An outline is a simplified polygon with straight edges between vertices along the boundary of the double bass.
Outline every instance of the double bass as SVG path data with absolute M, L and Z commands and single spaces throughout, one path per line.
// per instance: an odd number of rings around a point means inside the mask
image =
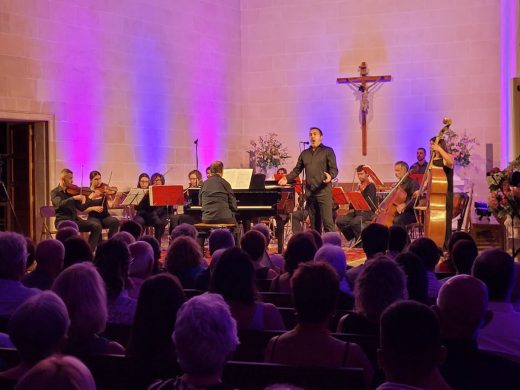
M 426 173 L 420 186 L 419 194 L 416 199 L 415 210 L 424 211 L 424 235 L 434 241 L 438 246 L 443 248 L 446 236 L 446 201 L 448 189 L 448 181 L 445 173 L 442 167 L 433 165 L 433 154 L 426 169 Z M 450 118 L 444 118 L 443 121 L 444 126 L 440 131 L 433 142 L 438 144 L 450 126 L 452 122 Z M 423 207 L 419 203 L 422 198 L 426 199 Z

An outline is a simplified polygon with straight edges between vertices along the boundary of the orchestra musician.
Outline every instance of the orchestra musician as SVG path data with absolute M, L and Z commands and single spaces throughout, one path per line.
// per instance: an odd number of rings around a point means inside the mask
M 150 205 L 150 200 L 148 192 L 143 198 L 139 204 L 135 206 L 136 214 L 134 218 L 134 221 L 140 224 L 144 228 L 147 226 L 154 226 L 154 237 L 160 242 L 165 229 L 165 208 L 161 206 L 155 207 Z M 141 173 L 138 179 L 137 188 L 148 189 L 150 185 L 150 176 L 145 173 Z M 159 173 L 152 175 L 153 181 L 152 181 L 155 185 L 164 184 L 164 176 Z
M 416 152 L 417 158 L 417 162 L 411 165 L 410 170 L 415 173 L 422 174 L 424 174 L 428 165 L 428 161 L 425 159 L 426 153 L 426 152 L 425 148 L 421 147 L 419 147 Z
M 238 212 L 236 199 L 229 183 L 222 177 L 224 167 L 222 161 L 215 161 L 210 166 L 210 175 L 202 185 L 199 195 L 199 199 L 202 209 L 202 223 L 224 223 L 237 224 L 234 213 Z
M 94 250 L 100 240 L 102 230 L 101 225 L 92 221 L 81 219 L 77 214 L 77 210 L 84 211 L 87 207 L 86 203 L 87 199 L 82 193 L 81 189 L 73 184 L 73 173 L 70 169 L 64 168 L 60 173 L 60 181 L 57 187 L 52 190 L 50 195 L 52 204 L 54 206 L 56 215 L 55 226 L 58 227 L 59 223 L 65 220 L 70 220 L 76 222 L 81 232 L 90 232 L 88 241 L 92 250 Z
M 419 187 L 419 183 L 408 176 L 400 183 L 400 188 L 406 192 L 406 200 L 400 204 L 396 205 L 397 213 L 393 219 L 393 224 L 403 226 L 416 222 L 416 219 L 414 211 L 414 205 L 412 200 L 417 194 Z M 394 173 L 397 179 L 400 180 L 408 173 L 409 168 L 407 163 L 403 161 L 399 161 L 394 164 Z
M 308 210 L 312 228 L 321 233 L 323 224 L 325 232 L 334 231 L 335 229 L 332 210 L 333 206 L 332 191 L 332 180 L 337 177 L 338 172 L 335 154 L 333 149 L 322 144 L 323 133 L 322 130 L 316 127 L 312 127 L 309 132 L 310 146 L 301 153 L 295 167 L 287 176 L 283 177 L 278 181 L 281 186 L 293 181 L 304 169 L 306 177 L 306 206 Z
M 183 223 L 187 223 L 192 225 L 201 222 L 200 217 L 185 214 L 176 214 L 171 216 L 170 221 L 169 234 L 171 235 L 172 230 L 177 226 Z M 189 202 L 189 197 L 188 188 L 199 188 L 203 185 L 202 175 L 199 170 L 193 170 L 189 172 L 188 177 L 189 182 L 188 185 L 187 190 L 185 190 L 185 202 Z
M 108 206 L 112 207 L 115 199 L 111 200 L 107 190 L 108 186 L 103 184 L 101 180 L 101 176 L 100 172 L 95 170 L 90 172 L 89 176 L 91 193 L 88 197 L 87 202 L 88 207 L 84 210 L 88 213 L 88 221 L 98 224 L 103 228 L 108 228 L 108 238 L 111 238 L 118 231 L 119 225 L 119 220 L 108 213 Z
M 357 176 L 360 182 L 359 189 L 361 193 L 371 208 L 370 211 L 350 209 L 347 214 L 336 219 L 336 224 L 347 240 L 350 241 L 359 237 L 363 228 L 371 221 L 373 220 L 377 206 L 377 198 L 376 194 L 377 190 L 375 184 L 370 179 L 367 173 L 364 169 L 364 165 L 360 165 L 356 167 Z
M 435 136 L 430 141 L 430 148 L 432 155 L 432 164 L 438 167 L 442 167 L 447 179 L 446 208 L 446 232 L 444 246 L 446 249 L 452 232 L 453 197 L 453 186 L 454 164 L 453 156 L 449 152 L 449 150 L 445 140 L 442 137 L 437 145 L 435 142 Z

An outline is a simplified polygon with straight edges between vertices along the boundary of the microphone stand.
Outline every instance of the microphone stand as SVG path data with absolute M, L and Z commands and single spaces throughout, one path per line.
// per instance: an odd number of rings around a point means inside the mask
M 304 166 L 301 185 L 302 189 L 302 193 L 301 191 L 302 197 L 302 201 L 300 202 L 300 206 L 302 210 L 304 210 L 304 206 L 303 205 L 307 198 L 306 189 L 306 185 L 304 185 L 304 184 L 306 180 L 306 170 Z M 309 142 L 307 141 L 300 141 L 299 143 L 300 155 L 305 149 L 305 145 L 309 144 Z
M 196 170 L 198 170 L 198 139 L 197 138 L 194 142 L 195 146 L 196 164 Z

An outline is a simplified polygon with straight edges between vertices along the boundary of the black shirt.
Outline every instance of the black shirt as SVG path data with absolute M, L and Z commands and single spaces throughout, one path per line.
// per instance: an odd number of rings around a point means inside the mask
M 237 211 L 237 204 L 236 199 L 229 183 L 219 175 L 212 175 L 203 184 L 199 193 L 199 200 L 202 207 L 202 221 L 214 221 L 225 220 L 235 218 L 233 213 Z
M 417 162 L 411 165 L 410 170 L 412 173 L 423 174 L 424 174 L 428 165 L 428 163 L 425 159 L 424 162 L 421 166 L 418 162 Z
M 299 157 L 295 167 L 287 176 L 287 181 L 292 182 L 305 168 L 306 182 L 306 190 L 313 192 L 317 192 L 325 188 L 330 187 L 330 183 L 323 183 L 324 177 L 324 172 L 330 173 L 332 180 L 336 177 L 338 173 L 335 154 L 333 149 L 322 144 L 321 144 L 314 150 L 310 147 L 302 152 Z
M 79 219 L 77 215 L 77 209 L 84 210 L 85 206 L 80 204 L 81 202 L 74 200 L 72 196 L 68 194 L 59 185 L 51 191 L 51 202 L 55 209 L 56 217 L 56 221 L 67 220 L 71 220 L 76 221 Z
M 377 191 L 376 187 L 374 183 L 369 183 L 361 193 L 369 205 L 372 211 L 376 212 L 375 211 L 377 208 L 377 203 L 378 205 L 376 193 Z

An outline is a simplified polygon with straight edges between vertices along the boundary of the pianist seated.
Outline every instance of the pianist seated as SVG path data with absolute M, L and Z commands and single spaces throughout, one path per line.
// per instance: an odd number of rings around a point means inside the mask
M 220 161 L 216 161 L 211 164 L 210 169 L 211 176 L 203 183 L 199 195 L 199 199 L 202 209 L 202 223 L 228 223 L 237 224 L 234 214 L 237 210 L 237 204 L 236 199 L 229 183 L 222 177 L 223 173 L 223 163 Z

